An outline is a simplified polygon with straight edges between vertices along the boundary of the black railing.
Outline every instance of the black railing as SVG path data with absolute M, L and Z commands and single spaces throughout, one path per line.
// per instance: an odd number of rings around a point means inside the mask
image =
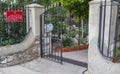
M 14 44 L 21 42 L 24 38 L 26 34 L 26 9 L 24 4 L 12 4 L 4 2 L 0 2 L 0 7 L 1 5 L 0 10 L 0 46 L 2 46 Z M 7 19 L 6 15 L 7 11 L 21 11 L 23 14 L 23 18 L 22 22 L 6 22 L 6 17 Z
M 99 22 L 100 20 L 99 24 L 99 28 L 98 43 L 98 47 L 100 52 L 104 57 L 108 58 L 114 62 L 117 62 L 120 58 L 120 35 L 119 31 L 118 27 L 119 29 L 119 23 L 118 25 L 119 20 L 119 16 L 118 15 L 120 14 L 119 11 L 119 5 L 118 3 L 111 0 L 111 2 L 107 3 L 107 2 L 106 0 L 104 1 L 105 2 L 101 1 L 100 8 L 100 13 Z M 109 11 L 106 10 L 109 8 Z M 113 10 L 116 9 L 115 11 Z

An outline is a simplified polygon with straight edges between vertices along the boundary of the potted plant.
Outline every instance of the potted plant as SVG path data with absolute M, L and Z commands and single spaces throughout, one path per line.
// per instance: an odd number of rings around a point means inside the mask
M 116 58 L 115 56 L 112 60 L 112 62 L 116 63 L 116 62 L 120 61 L 120 47 L 117 47 L 116 52 Z

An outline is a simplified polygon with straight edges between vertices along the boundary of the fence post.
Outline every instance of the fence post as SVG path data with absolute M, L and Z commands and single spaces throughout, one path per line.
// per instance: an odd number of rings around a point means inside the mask
M 104 5 L 105 0 L 94 0 L 90 2 L 89 5 L 89 42 L 88 57 L 88 73 L 91 74 L 120 74 L 120 69 L 119 71 L 120 65 L 120 64 L 114 63 L 113 63 L 102 56 L 99 51 L 98 47 L 97 43 L 98 45 L 98 40 L 99 26 L 100 16 L 105 16 L 104 15 L 100 15 L 100 6 L 101 2 L 99 1 L 102 1 Z M 110 17 L 110 12 L 111 10 L 109 6 L 106 6 L 106 9 L 105 10 L 107 11 L 105 15 L 106 17 L 104 20 L 104 17 L 102 17 L 103 22 L 105 20 L 106 20 L 105 25 L 105 37 L 104 35 L 105 39 L 104 37 L 105 41 L 105 45 L 107 46 L 108 44 L 109 28 L 110 23 L 109 22 L 111 17 Z M 111 35 L 115 34 L 115 29 L 114 27 L 116 23 L 117 7 L 118 2 L 117 4 L 117 2 L 113 2 L 114 5 L 112 7 L 113 11 L 112 9 L 112 13 L 111 15 L 113 16 L 112 18 L 112 22 L 111 22 L 113 27 L 112 27 L 111 31 L 114 32 L 110 35 L 113 36 Z M 106 3 L 109 5 L 110 5 L 111 1 L 112 0 L 106 0 Z M 113 39 L 113 37 L 111 37 L 111 42 Z M 103 10 L 104 12 L 104 7 Z M 103 33 L 102 31 L 101 33 Z
M 26 8 L 27 24 L 27 33 L 29 30 L 29 28 L 32 28 L 32 30 L 35 36 L 39 36 L 40 32 L 39 34 L 40 29 L 39 31 L 40 27 L 40 17 L 39 19 L 40 15 L 44 12 L 44 10 L 43 6 L 39 5 L 40 4 L 32 3 L 34 4 L 27 5 Z

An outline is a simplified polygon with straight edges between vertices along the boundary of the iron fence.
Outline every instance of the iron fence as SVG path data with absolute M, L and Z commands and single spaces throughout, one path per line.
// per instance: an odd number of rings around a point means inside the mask
M 100 8 L 100 19 L 99 17 L 100 21 L 99 24 L 99 28 L 98 43 L 98 47 L 101 54 L 105 57 L 113 62 L 118 62 L 120 59 L 120 32 L 119 27 L 120 29 L 119 18 L 119 13 L 120 15 L 119 10 L 119 3 L 115 2 L 116 1 L 110 0 L 112 1 L 108 3 L 107 0 L 103 1 L 105 2 L 101 1 Z
M 0 11 L 1 9 L 0 14 L 0 46 L 2 46 L 14 44 L 21 42 L 24 38 L 26 34 L 26 9 L 24 4 L 12 4 L 4 2 L 0 2 Z M 20 22 L 8 22 L 6 21 L 7 17 L 7 12 L 9 12 L 10 11 L 21 11 L 23 14 L 23 20 Z

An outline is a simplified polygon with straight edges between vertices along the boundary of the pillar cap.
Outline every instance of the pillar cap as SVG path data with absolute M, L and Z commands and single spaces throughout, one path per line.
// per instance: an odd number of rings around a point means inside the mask
M 33 7 L 39 8 L 43 8 L 43 6 L 38 4 L 32 3 L 34 4 L 26 5 L 26 7 L 34 8 Z
M 94 1 L 91 1 L 88 3 L 92 5 L 93 4 L 100 4 L 102 2 L 100 0 L 92 0 Z M 113 1 L 112 5 L 113 4 L 114 5 L 118 5 L 119 3 L 117 1 Z M 108 1 L 106 2 L 108 6 L 109 5 L 111 4 L 111 1 Z M 103 5 L 104 5 L 105 1 L 102 1 Z
M 37 3 L 37 0 L 32 0 L 32 3 Z

